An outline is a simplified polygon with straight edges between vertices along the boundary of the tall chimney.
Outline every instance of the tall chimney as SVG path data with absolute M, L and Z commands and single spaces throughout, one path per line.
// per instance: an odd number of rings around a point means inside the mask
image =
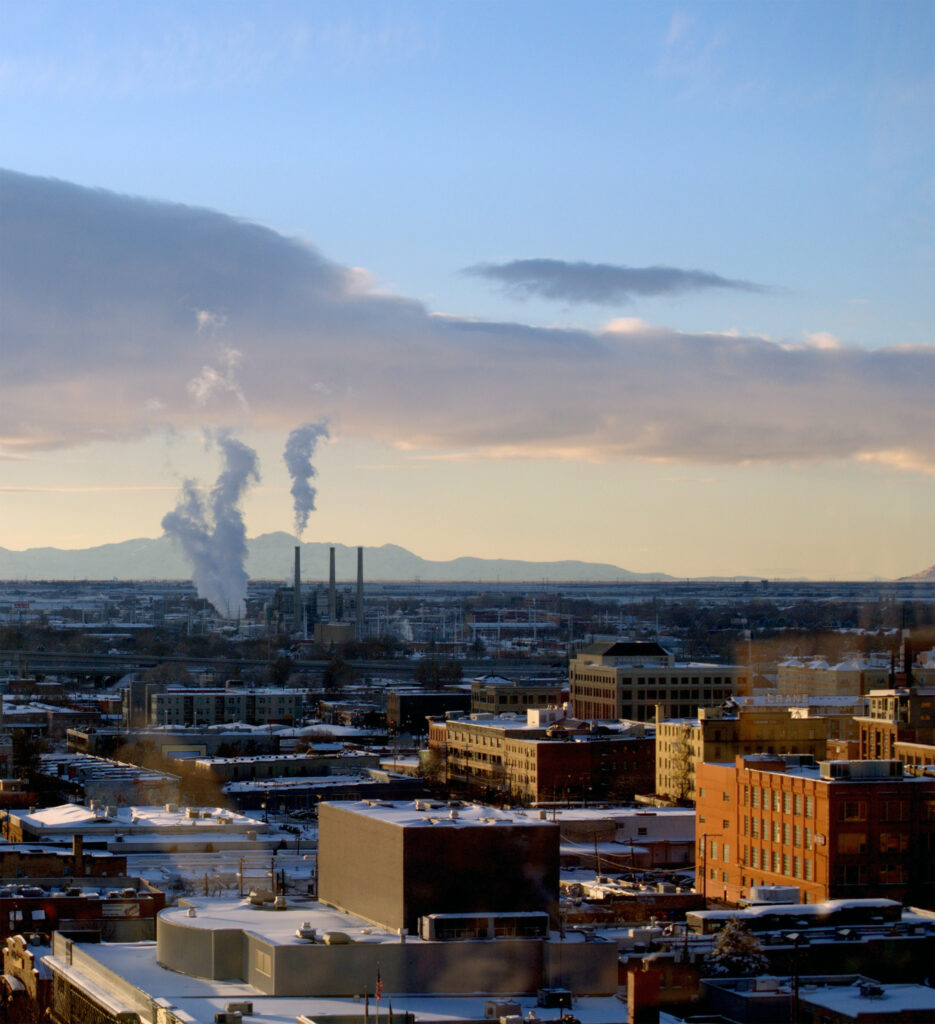
M 357 547 L 357 585 L 356 608 L 356 624 L 357 640 L 362 641 L 364 632 L 364 610 L 363 587 L 363 547 Z
M 335 562 L 335 549 L 332 545 L 330 548 L 330 570 L 328 600 L 328 606 L 329 622 L 334 623 L 336 619 L 336 585 Z
M 294 552 L 294 632 L 300 632 L 303 628 L 303 612 L 301 586 L 300 546 L 296 544 Z

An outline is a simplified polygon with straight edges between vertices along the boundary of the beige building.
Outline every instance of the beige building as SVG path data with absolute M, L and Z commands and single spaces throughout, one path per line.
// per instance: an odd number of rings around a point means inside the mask
M 702 762 L 733 762 L 737 756 L 755 753 L 808 753 L 819 759 L 824 758 L 827 738 L 827 725 L 822 719 L 795 717 L 791 709 L 772 707 L 731 707 L 699 708 L 697 719 L 664 720 L 658 710 L 656 726 L 656 767 L 655 790 L 657 795 L 685 801 L 694 799 L 696 766 Z
M 655 642 L 637 641 L 591 643 L 569 662 L 569 693 L 572 712 L 578 718 L 614 721 L 622 719 L 650 722 L 655 720 L 656 705 L 662 705 L 664 718 L 689 717 L 700 704 L 717 704 L 749 687 L 750 671 L 742 666 L 676 662 L 673 655 Z
M 832 666 L 824 658 L 801 659 L 793 658 L 779 664 L 777 672 L 777 688 L 782 695 L 836 696 L 865 695 L 872 689 L 890 686 L 891 665 L 889 656 L 881 654 L 865 658 L 855 656 Z

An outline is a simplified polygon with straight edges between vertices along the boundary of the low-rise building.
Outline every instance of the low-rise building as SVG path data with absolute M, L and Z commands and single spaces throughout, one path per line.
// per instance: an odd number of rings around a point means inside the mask
M 696 825 L 698 878 L 705 894 L 733 902 L 749 896 L 751 886 L 795 885 L 805 903 L 859 897 L 881 897 L 925 907 L 935 906 L 935 778 L 905 777 L 901 761 L 814 762 L 808 755 L 740 755 L 731 763 L 701 763 L 697 769 Z

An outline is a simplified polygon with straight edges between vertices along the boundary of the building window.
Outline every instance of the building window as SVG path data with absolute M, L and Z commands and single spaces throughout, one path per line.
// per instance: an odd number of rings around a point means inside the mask
M 802 839 L 803 835 L 802 826 L 796 824 L 793 829 L 793 845 L 798 847 L 802 845 Z
M 722 828 L 727 830 L 730 826 L 730 821 L 727 819 L 722 819 Z
M 839 821 L 865 821 L 867 814 L 867 805 L 866 801 L 860 800 L 852 800 L 848 801 L 843 801 L 839 806 Z
M 779 812 L 780 810 L 781 795 L 779 791 L 773 791 L 772 796 L 772 808 L 773 812 Z
M 801 856 L 794 856 L 794 877 L 798 878 L 802 878 L 803 864 Z
M 810 818 L 814 816 L 814 798 L 811 796 L 805 796 L 805 816 Z
M 760 832 L 759 824 L 760 824 L 758 817 L 753 817 L 751 823 L 751 830 L 753 838 L 759 838 Z
M 781 840 L 781 827 L 779 821 L 773 821 L 772 826 L 772 841 L 775 843 L 779 843 Z
M 779 873 L 780 869 L 780 855 L 778 851 L 772 851 L 772 871 L 775 873 Z
M 783 813 L 787 814 L 791 813 L 792 805 L 792 795 L 788 791 L 782 794 Z
M 730 845 L 724 842 L 722 852 L 722 860 L 726 862 L 730 862 Z
M 744 836 L 749 836 L 750 832 L 749 825 L 749 817 L 744 815 L 743 824 L 743 832 Z
M 751 848 L 751 867 L 755 868 L 759 868 L 759 848 L 755 846 Z
M 797 815 L 801 815 L 803 812 L 803 799 L 802 794 L 796 793 L 794 796 L 794 813 Z
M 813 867 L 813 860 L 810 858 L 805 858 L 804 865 L 804 877 L 806 881 L 813 881 L 814 876 Z
M 730 795 L 729 793 L 725 791 L 726 792 L 722 792 L 722 801 L 725 802 L 729 802 L 730 800 Z
M 909 840 L 909 835 L 902 833 L 880 833 L 880 854 L 904 853 L 908 850 Z
M 792 840 L 792 835 L 791 826 L 787 823 L 783 823 L 782 830 L 783 836 L 782 841 L 784 845 L 790 845 Z
M 759 787 L 751 787 L 751 802 L 753 808 L 759 808 L 760 804 L 760 796 Z
M 782 870 L 783 874 L 789 876 L 791 869 L 791 860 L 790 855 L 786 854 L 782 854 Z

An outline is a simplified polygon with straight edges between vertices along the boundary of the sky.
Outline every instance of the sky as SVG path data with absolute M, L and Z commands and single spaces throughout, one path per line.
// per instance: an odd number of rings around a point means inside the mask
M 244 3 L 42 3 L 4 6 L 0 66 L 0 547 L 74 547 L 156 535 L 183 494 L 208 494 L 235 439 L 257 453 L 235 497 L 249 536 L 297 527 L 284 450 L 293 430 L 313 424 L 314 510 L 307 508 L 303 540 L 401 545 L 427 558 L 482 557 L 595 560 L 646 573 L 864 579 L 906 576 L 935 564 L 935 8 L 929 2 L 813 3 L 480 2 Z

